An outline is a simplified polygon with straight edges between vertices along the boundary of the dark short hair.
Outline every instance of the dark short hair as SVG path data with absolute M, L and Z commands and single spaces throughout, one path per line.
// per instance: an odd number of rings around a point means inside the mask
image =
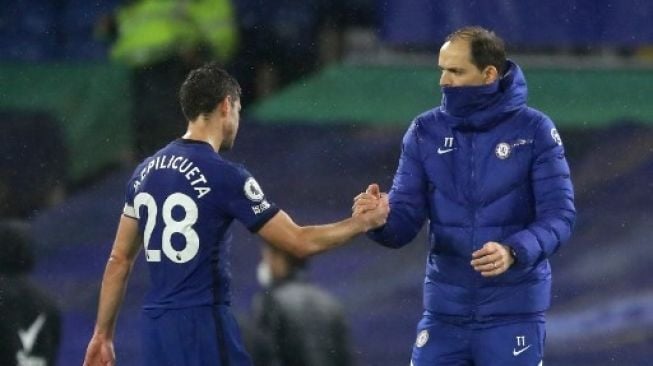
M 179 94 L 179 98 L 183 114 L 188 121 L 193 121 L 201 115 L 211 113 L 218 104 L 228 96 L 230 96 L 235 99 L 240 99 L 241 93 L 241 89 L 236 79 L 229 74 L 215 63 L 209 63 L 190 72 L 180 88 Z
M 0 273 L 12 275 L 21 274 L 30 272 L 34 264 L 34 255 L 32 245 L 32 239 L 29 233 L 29 226 L 24 222 L 12 220 L 0 221 L 0 245 L 3 249 L 3 253 L 0 257 Z
M 308 267 L 308 260 L 305 258 L 299 258 L 291 254 L 291 253 L 278 248 L 272 245 L 268 245 L 270 251 L 276 254 L 283 256 L 288 264 L 290 272 L 292 273 L 298 270 L 302 270 Z
M 471 61 L 480 71 L 491 65 L 496 67 L 500 75 L 504 74 L 506 62 L 506 57 L 505 44 L 503 40 L 493 32 L 478 26 L 472 26 L 459 29 L 448 35 L 445 41 L 453 41 L 461 39 L 469 41 L 470 45 Z

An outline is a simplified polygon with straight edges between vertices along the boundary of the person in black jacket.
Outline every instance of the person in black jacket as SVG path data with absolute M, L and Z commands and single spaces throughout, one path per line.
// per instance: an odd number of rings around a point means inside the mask
M 325 291 L 306 281 L 304 270 L 306 266 L 306 260 L 298 259 L 285 252 L 270 246 L 264 246 L 258 272 L 258 280 L 266 289 L 254 299 L 254 319 L 260 332 L 269 344 L 266 350 L 272 354 L 271 359 L 265 362 L 265 366 L 351 366 L 352 362 L 348 334 L 348 329 L 342 307 L 336 299 Z
M 17 366 L 38 365 L 49 366 L 55 364 L 60 340 L 60 332 L 61 326 L 59 309 L 53 301 L 29 281 L 27 275 L 31 270 L 34 264 L 34 257 L 26 225 L 16 221 L 0 222 L 0 244 L 3 249 L 3 254 L 0 258 L 0 365 L 7 366 Z

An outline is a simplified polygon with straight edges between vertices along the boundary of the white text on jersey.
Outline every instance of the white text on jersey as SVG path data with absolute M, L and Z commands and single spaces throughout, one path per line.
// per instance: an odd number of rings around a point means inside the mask
M 177 171 L 185 176 L 188 181 L 197 194 L 197 198 L 201 198 L 210 192 L 211 188 L 205 185 L 199 185 L 202 183 L 209 183 L 201 171 L 192 161 L 185 157 L 172 155 L 169 157 L 166 155 L 160 155 L 150 161 L 141 171 L 140 178 L 134 181 L 134 190 L 137 191 L 141 183 L 150 172 L 151 170 L 170 169 Z

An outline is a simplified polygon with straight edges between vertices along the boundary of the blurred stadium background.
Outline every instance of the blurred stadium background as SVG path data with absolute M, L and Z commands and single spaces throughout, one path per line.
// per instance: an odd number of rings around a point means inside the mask
M 58 301 L 65 317 L 59 365 L 80 365 L 94 322 L 99 284 L 122 204 L 124 184 L 138 157 L 165 138 L 147 140 L 161 128 L 179 136 L 185 127 L 173 95 L 187 67 L 216 56 L 241 80 L 246 92 L 240 133 L 235 148 L 226 157 L 246 164 L 272 199 L 304 225 L 348 216 L 351 198 L 373 181 L 388 189 L 396 164 L 402 134 L 413 116 L 440 103 L 436 53 L 445 35 L 459 26 L 474 24 L 492 28 L 507 41 L 512 57 L 524 67 L 529 85 L 529 104 L 549 114 L 559 126 L 568 154 L 577 194 L 578 222 L 573 239 L 554 257 L 554 302 L 548 317 L 546 366 L 612 365 L 627 366 L 650 365 L 653 358 L 653 172 L 653 2 L 646 0 L 410 0 L 237 0 L 216 2 L 232 10 L 230 31 L 239 35 L 212 43 L 229 51 L 205 52 L 205 45 L 172 51 L 137 65 L 111 52 L 121 40 L 121 10 L 146 1 L 0 0 L 0 146 L 0 213 L 3 218 L 20 217 L 32 222 L 39 256 L 34 279 Z M 397 251 L 384 249 L 364 238 L 313 260 L 310 278 L 335 294 L 344 303 L 350 323 L 357 365 L 407 365 L 421 309 L 421 288 L 426 250 L 423 234 L 412 245 Z M 137 264 L 119 321 L 116 348 L 122 365 L 139 365 L 143 356 L 138 343 L 139 307 L 148 282 L 144 264 Z M 252 295 L 259 289 L 254 276 L 260 241 L 237 224 L 233 249 L 234 311 L 247 317 Z M 152 119 L 143 127 L 143 114 Z

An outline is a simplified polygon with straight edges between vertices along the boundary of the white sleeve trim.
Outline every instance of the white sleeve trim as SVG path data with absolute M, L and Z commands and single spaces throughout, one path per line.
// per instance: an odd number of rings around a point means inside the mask
M 137 219 L 138 218 L 137 215 L 136 211 L 133 206 L 130 206 L 130 205 L 126 203 L 124 206 L 123 210 L 123 214 L 126 216 Z

